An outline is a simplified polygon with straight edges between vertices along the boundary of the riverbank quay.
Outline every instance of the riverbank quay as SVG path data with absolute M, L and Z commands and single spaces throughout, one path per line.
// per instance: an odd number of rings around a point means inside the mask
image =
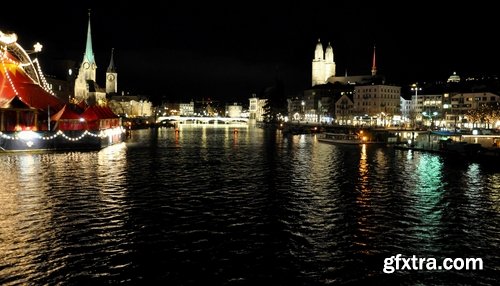
M 416 151 L 440 154 L 448 158 L 459 161 L 466 162 L 476 162 L 486 164 L 493 166 L 500 167 L 500 149 L 498 143 L 500 136 L 493 134 L 487 136 L 474 134 L 463 134 L 446 131 L 424 131 L 422 132 L 412 132 L 410 137 L 402 143 L 393 145 L 395 149 Z
M 303 122 L 287 122 L 281 124 L 280 128 L 284 134 L 289 134 L 293 135 L 304 134 L 327 133 L 346 134 L 352 134 L 364 137 L 369 141 L 385 142 L 389 144 L 402 143 L 406 142 L 405 138 L 410 136 L 412 130 L 395 129 L 360 126 L 338 125 L 334 125 Z

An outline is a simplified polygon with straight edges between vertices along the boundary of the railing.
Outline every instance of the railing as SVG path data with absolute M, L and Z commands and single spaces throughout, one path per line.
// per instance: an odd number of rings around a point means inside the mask
M 168 121 L 175 122 L 181 124 L 186 124 L 190 121 L 195 124 L 197 123 L 202 124 L 209 124 L 212 122 L 216 124 L 222 121 L 224 124 L 235 123 L 248 123 L 249 119 L 240 117 L 236 118 L 226 117 L 207 117 L 185 116 L 163 116 L 157 118 L 156 122 L 159 123 L 163 121 Z

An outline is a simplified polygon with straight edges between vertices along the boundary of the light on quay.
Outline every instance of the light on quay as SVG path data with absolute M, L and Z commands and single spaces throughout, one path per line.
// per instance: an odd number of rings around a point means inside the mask
M 411 90 L 415 92 L 415 102 L 413 106 L 414 116 L 413 120 L 417 121 L 417 115 L 419 111 L 418 96 L 418 91 L 420 91 L 423 89 L 419 87 L 418 87 L 417 83 L 413 83 L 411 87 Z M 416 125 L 416 122 L 413 123 Z

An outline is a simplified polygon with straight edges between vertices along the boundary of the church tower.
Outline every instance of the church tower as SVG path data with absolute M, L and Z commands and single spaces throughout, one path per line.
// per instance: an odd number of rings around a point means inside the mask
M 336 72 L 336 66 L 334 61 L 334 57 L 333 48 L 329 42 L 325 52 L 319 38 L 315 49 L 315 53 L 314 58 L 312 62 L 312 86 L 323 84 L 327 84 L 329 77 L 335 76 Z
M 326 83 L 331 76 L 335 76 L 335 71 L 336 67 L 335 66 L 333 49 L 330 43 L 329 42 L 325 52 L 325 75 L 324 82 Z
M 90 13 L 89 11 L 88 29 L 87 34 L 86 45 L 85 54 L 84 52 L 83 60 L 79 69 L 79 72 L 75 82 L 75 97 L 77 101 L 86 100 L 89 96 L 89 90 L 90 88 L 89 84 L 94 84 L 96 79 L 96 70 L 97 68 L 92 47 L 91 31 L 90 18 Z
M 107 69 L 106 76 L 106 93 L 108 94 L 117 93 L 117 75 L 116 68 L 114 64 L 114 49 L 112 49 L 111 52 L 111 57 L 109 65 Z
M 312 86 L 325 83 L 325 63 L 323 46 L 322 45 L 320 39 L 318 39 L 318 42 L 316 46 L 314 58 L 312 62 Z M 332 55 L 333 57 L 333 52 Z

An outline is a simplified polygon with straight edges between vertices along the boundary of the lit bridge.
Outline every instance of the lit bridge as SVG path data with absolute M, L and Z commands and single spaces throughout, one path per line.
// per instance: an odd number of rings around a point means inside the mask
M 156 122 L 159 123 L 166 121 L 173 123 L 186 124 L 237 124 L 248 123 L 248 118 L 239 117 L 235 118 L 225 117 L 206 117 L 184 116 L 162 116 L 157 118 Z

